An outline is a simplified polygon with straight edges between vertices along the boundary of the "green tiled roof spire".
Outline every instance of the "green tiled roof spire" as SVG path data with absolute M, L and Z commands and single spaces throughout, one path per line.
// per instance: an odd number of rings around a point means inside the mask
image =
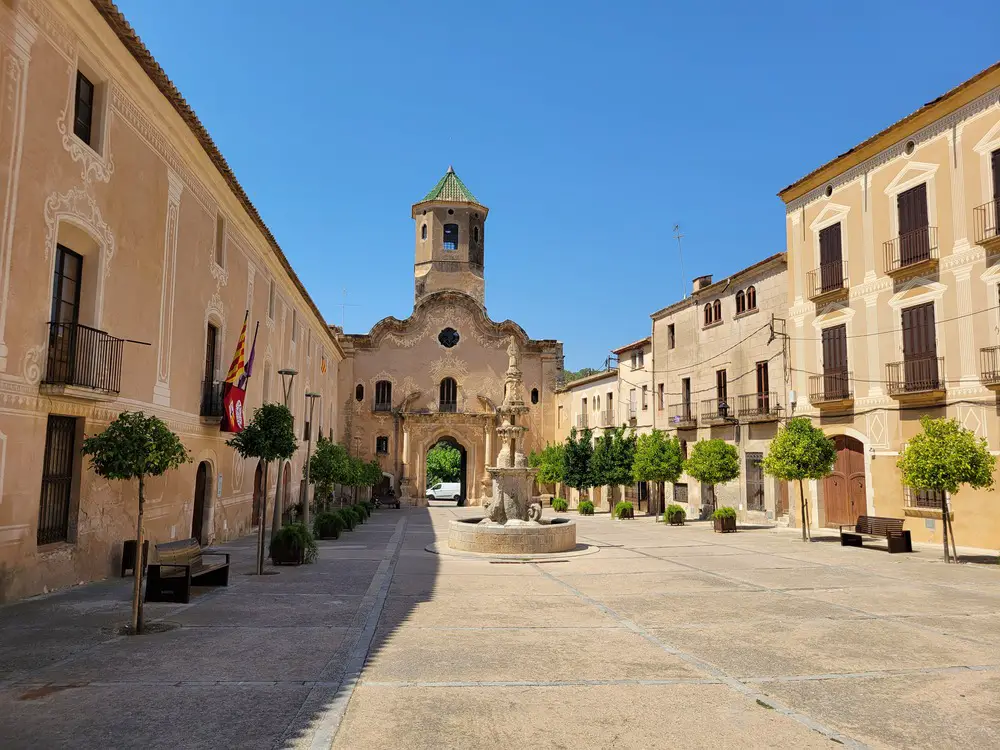
M 453 167 L 449 166 L 446 173 L 420 202 L 433 201 L 451 201 L 475 203 L 480 203 L 464 184 L 454 171 Z

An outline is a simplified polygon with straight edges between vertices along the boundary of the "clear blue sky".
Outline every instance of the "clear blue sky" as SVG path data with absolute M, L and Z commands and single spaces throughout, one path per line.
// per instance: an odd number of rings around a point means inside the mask
M 342 289 L 348 289 L 347 330 L 361 333 L 387 314 L 405 318 L 412 310 L 413 227 L 409 209 L 452 165 L 471 191 L 491 209 L 486 232 L 486 309 L 495 320 L 514 319 L 533 337 L 563 340 L 568 369 L 601 365 L 609 350 L 649 334 L 649 313 L 676 300 L 696 274 L 726 275 L 784 248 L 784 212 L 776 191 L 996 61 L 1000 7 L 995 0 L 972 0 L 950 9 L 939 1 L 806 3 L 576 1 L 434 2 L 275 2 L 223 0 L 120 0 L 119 6 L 205 124 L 327 319 L 340 324 Z M 685 234 L 683 276 L 671 228 L 676 222 Z

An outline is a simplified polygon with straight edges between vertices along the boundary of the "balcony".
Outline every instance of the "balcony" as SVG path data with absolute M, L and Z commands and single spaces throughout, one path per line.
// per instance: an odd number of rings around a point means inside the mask
M 906 272 L 911 273 L 929 272 L 936 269 L 939 261 L 939 253 L 937 235 L 937 227 L 928 226 L 905 234 L 884 243 L 885 272 L 890 275 Z
M 995 253 L 1000 252 L 1000 197 L 974 209 L 975 243 L 981 245 L 989 253 Z
M 457 402 L 451 401 L 441 401 L 438 406 L 438 413 L 458 413 Z
M 392 409 L 392 405 L 391 402 L 381 401 L 376 401 L 373 405 L 373 412 L 378 413 L 391 413 Z
M 713 398 L 711 399 L 703 400 L 700 412 L 700 419 L 703 424 L 711 425 L 716 424 L 724 424 L 736 421 L 736 412 L 725 399 Z
M 628 421 L 630 426 L 635 427 L 637 424 L 637 415 L 638 411 L 636 405 L 630 404 L 628 410 Z
M 600 424 L 604 427 L 615 427 L 615 421 L 614 410 L 608 409 L 600 412 Z
M 200 411 L 200 416 L 206 418 L 221 419 L 224 413 L 223 398 L 224 382 L 210 379 L 206 379 L 202 384 L 202 393 Z
M 589 420 L 588 419 L 588 415 L 585 413 L 577 415 L 576 426 L 579 429 L 587 429 Z
M 944 366 L 942 357 L 926 356 L 887 364 L 887 391 L 890 396 L 907 400 L 933 401 L 944 397 L 945 393 Z
M 831 409 L 848 407 L 853 403 L 854 397 L 852 385 L 853 381 L 852 373 L 848 371 L 835 371 L 809 377 L 809 398 L 812 405 L 822 409 Z
M 846 297 L 849 291 L 849 281 L 847 265 L 847 261 L 840 261 L 823 264 L 816 269 L 807 273 L 807 291 L 809 299 L 814 302 L 827 302 Z
M 774 392 L 761 392 L 753 394 L 742 395 L 738 396 L 738 414 L 740 419 L 749 422 L 764 422 L 777 421 L 780 417 L 781 407 L 778 400 L 778 394 Z
M 124 341 L 94 328 L 76 323 L 49 323 L 49 337 L 45 377 L 42 381 L 42 390 L 48 393 L 100 400 L 108 400 L 119 393 Z
M 677 429 L 693 429 L 697 427 L 697 415 L 691 403 L 687 402 L 670 406 L 668 412 L 668 419 L 671 426 Z
M 1000 390 L 1000 346 L 995 346 L 980 349 L 981 369 L 981 382 L 986 386 L 994 390 Z

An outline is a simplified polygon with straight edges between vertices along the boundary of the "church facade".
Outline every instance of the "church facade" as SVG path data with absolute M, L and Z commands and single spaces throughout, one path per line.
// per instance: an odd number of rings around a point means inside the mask
M 470 504 L 481 505 L 491 496 L 491 482 L 486 467 L 494 464 L 499 447 L 496 440 L 497 408 L 502 403 L 508 344 L 513 337 L 521 351 L 526 403 L 530 408 L 525 420 L 529 429 L 525 453 L 541 447 L 553 437 L 555 393 L 562 376 L 562 343 L 549 339 L 533 339 L 514 321 L 494 322 L 485 309 L 485 223 L 488 212 L 450 168 L 426 196 L 411 207 L 415 226 L 414 309 L 404 321 L 391 316 L 380 321 L 367 334 L 337 334 L 345 358 L 339 368 L 343 443 L 354 455 L 381 463 L 386 484 L 410 503 L 422 504 L 426 493 L 426 453 L 442 440 L 457 447 L 462 455 L 461 497 Z

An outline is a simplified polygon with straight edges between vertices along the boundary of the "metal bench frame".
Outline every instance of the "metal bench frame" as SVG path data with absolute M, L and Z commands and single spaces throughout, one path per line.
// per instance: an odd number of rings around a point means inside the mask
M 230 559 L 230 553 L 205 551 L 194 538 L 156 545 L 157 553 L 177 551 L 181 553 L 191 550 L 185 562 L 161 561 L 147 565 L 145 602 L 172 602 L 189 603 L 192 585 L 207 586 L 228 586 Z M 225 556 L 225 562 L 205 564 L 200 561 L 203 556 Z
M 910 531 L 903 528 L 904 519 L 870 516 L 863 515 L 859 517 L 854 525 L 840 525 L 841 546 L 862 547 L 862 538 L 866 536 L 872 538 L 886 538 L 888 546 L 888 551 L 892 553 L 913 552 Z

